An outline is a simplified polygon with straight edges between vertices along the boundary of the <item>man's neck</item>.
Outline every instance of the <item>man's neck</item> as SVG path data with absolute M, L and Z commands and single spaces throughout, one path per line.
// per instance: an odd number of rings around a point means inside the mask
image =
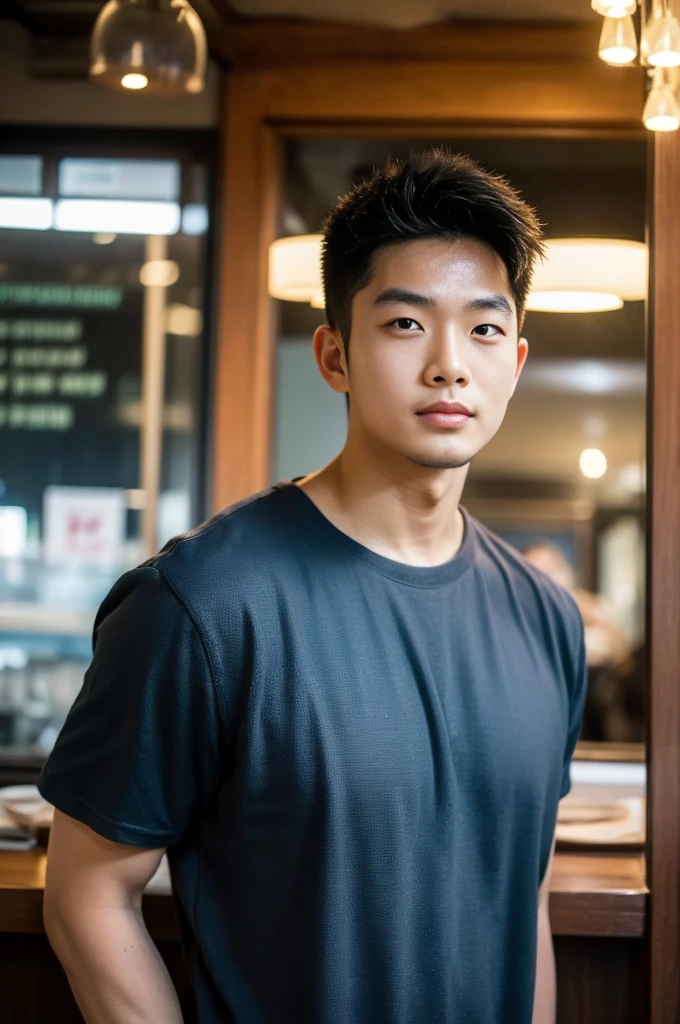
M 455 556 L 462 542 L 464 526 L 458 506 L 468 468 L 434 470 L 400 460 L 397 466 L 389 466 L 366 451 L 354 452 L 346 446 L 342 453 L 327 466 L 297 483 L 330 522 L 348 536 L 380 555 L 414 566 L 432 566 L 445 563 Z

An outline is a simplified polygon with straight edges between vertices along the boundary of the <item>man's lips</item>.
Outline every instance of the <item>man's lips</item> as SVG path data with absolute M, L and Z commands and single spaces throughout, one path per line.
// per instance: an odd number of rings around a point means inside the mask
M 460 427 L 469 422 L 475 414 L 461 403 L 437 402 L 419 411 L 418 416 L 433 425 L 443 427 Z

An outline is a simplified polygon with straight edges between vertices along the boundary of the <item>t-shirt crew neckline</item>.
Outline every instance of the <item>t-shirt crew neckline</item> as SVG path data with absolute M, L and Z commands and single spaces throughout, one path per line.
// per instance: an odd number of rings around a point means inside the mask
M 414 566 L 388 558 L 373 551 L 353 539 L 332 524 L 311 499 L 296 483 L 301 477 L 275 484 L 275 489 L 289 496 L 307 522 L 333 544 L 341 547 L 354 558 L 373 571 L 396 582 L 414 587 L 429 588 L 443 587 L 457 581 L 474 562 L 474 527 L 467 511 L 459 505 L 464 525 L 462 544 L 452 559 L 439 565 L 426 567 Z

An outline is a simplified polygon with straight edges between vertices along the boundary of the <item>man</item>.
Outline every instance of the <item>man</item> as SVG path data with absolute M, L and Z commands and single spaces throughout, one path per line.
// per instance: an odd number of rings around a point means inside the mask
M 569 789 L 568 766 L 579 732 L 584 682 L 583 626 L 571 597 L 458 507 L 469 462 L 498 430 L 526 357 L 528 344 L 519 335 L 532 266 L 542 247 L 536 217 L 508 185 L 465 158 L 435 151 L 386 168 L 343 198 L 327 222 L 323 261 L 328 324 L 315 331 L 313 349 L 320 372 L 331 388 L 349 396 L 348 442 L 332 464 L 304 479 L 276 486 L 222 513 L 120 579 L 98 612 L 93 664 L 40 782 L 41 793 L 58 807 L 51 839 L 45 909 L 46 927 L 87 1020 L 99 1024 L 181 1021 L 180 1008 L 140 914 L 141 893 L 167 847 L 195 1004 L 188 1012 L 202 1024 L 542 1024 L 554 1021 L 554 968 L 547 908 L 550 857 L 558 800 Z

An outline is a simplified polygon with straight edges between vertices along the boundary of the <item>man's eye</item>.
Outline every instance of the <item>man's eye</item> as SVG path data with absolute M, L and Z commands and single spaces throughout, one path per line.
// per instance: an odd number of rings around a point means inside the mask
M 407 331 L 411 331 L 419 328 L 419 324 L 414 320 L 410 318 L 398 318 L 390 323 L 390 326 L 395 326 L 400 330 Z
M 494 337 L 502 333 L 496 326 L 489 324 L 484 324 L 477 326 L 472 333 L 488 338 Z

